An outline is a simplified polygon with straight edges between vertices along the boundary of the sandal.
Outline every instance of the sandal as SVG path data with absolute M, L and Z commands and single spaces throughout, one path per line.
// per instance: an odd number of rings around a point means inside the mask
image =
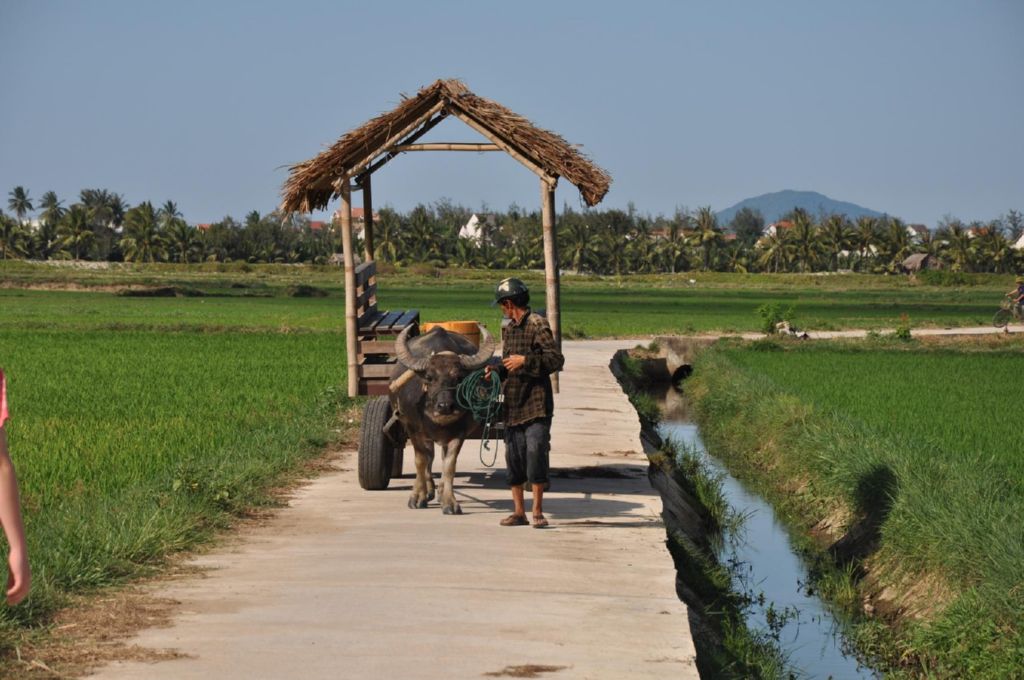
M 539 515 L 533 517 L 533 528 L 544 528 L 550 526 L 548 521 L 543 515 Z
M 530 524 L 525 515 L 520 515 L 512 514 L 500 521 L 500 526 L 521 526 Z

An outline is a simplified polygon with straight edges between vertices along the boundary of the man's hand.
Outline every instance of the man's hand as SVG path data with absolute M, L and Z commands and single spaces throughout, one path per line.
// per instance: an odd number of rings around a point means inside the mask
M 484 368 L 483 381 L 490 381 L 492 370 L 491 364 L 487 364 Z
M 525 356 L 516 354 L 503 359 L 502 363 L 509 373 L 513 373 L 523 368 L 525 364 Z

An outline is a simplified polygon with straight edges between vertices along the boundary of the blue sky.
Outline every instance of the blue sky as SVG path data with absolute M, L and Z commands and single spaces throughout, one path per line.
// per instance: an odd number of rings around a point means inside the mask
M 23 184 L 35 199 L 51 188 L 69 204 L 82 188 L 108 188 L 132 202 L 174 200 L 192 223 L 275 208 L 288 164 L 308 159 L 346 132 L 438 78 L 462 78 L 474 92 L 500 102 L 577 144 L 614 177 L 605 205 L 668 214 L 677 206 L 725 208 L 749 196 L 785 189 L 811 190 L 932 226 L 944 215 L 987 220 L 1024 205 L 1024 6 L 1019 0 L 804 2 L 455 2 L 152 2 L 0 0 L 0 192 Z M 403 209 L 444 197 L 474 207 L 538 206 L 540 193 L 534 176 L 503 154 L 418 153 L 399 158 L 374 176 L 374 203 Z M 477 135 L 457 121 L 446 121 L 423 141 L 476 141 Z M 563 180 L 557 204 L 581 205 L 577 191 Z

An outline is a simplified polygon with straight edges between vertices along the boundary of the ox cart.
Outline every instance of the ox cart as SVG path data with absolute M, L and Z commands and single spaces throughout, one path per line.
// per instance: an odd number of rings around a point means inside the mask
M 411 437 L 396 406 L 404 401 L 407 412 L 411 403 L 424 397 L 434 408 L 442 401 L 453 422 L 450 426 L 439 427 L 436 423 L 413 423 L 414 430 L 420 432 L 420 438 L 432 448 L 436 437 L 444 450 L 450 437 L 460 440 L 454 455 L 465 440 L 485 438 L 502 439 L 505 431 L 501 422 L 491 422 L 486 429 L 473 415 L 459 406 L 455 388 L 470 371 L 479 371 L 492 354 L 494 345 L 486 331 L 475 322 L 443 322 L 423 325 L 426 335 L 420 338 L 418 324 L 409 327 L 400 333 L 390 357 L 385 396 L 377 396 L 367 401 L 361 423 L 358 456 L 358 476 L 361 487 L 367 490 L 381 490 L 387 488 L 392 478 L 401 476 L 404 462 L 404 448 Z M 428 365 L 438 369 L 434 353 L 418 349 L 418 356 L 413 356 L 406 347 L 415 345 L 417 340 L 420 348 L 429 347 L 431 343 L 447 343 L 457 354 L 450 351 L 436 353 L 453 355 L 453 372 L 449 377 L 446 398 L 434 399 L 440 391 L 426 385 L 423 374 Z M 478 387 L 478 392 L 494 391 L 488 382 Z M 457 328 L 465 332 L 468 325 L 478 329 L 464 334 L 448 329 Z M 420 420 L 415 413 L 407 413 L 406 422 Z M 479 340 L 481 329 L 484 335 L 483 343 Z

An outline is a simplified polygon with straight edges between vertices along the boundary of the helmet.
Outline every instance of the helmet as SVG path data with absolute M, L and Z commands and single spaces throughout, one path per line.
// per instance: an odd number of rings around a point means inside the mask
M 521 295 L 528 295 L 529 292 L 527 286 L 520 280 L 516 278 L 506 278 L 497 284 L 495 291 L 495 298 L 492 304 L 495 305 L 505 299 L 517 297 Z

